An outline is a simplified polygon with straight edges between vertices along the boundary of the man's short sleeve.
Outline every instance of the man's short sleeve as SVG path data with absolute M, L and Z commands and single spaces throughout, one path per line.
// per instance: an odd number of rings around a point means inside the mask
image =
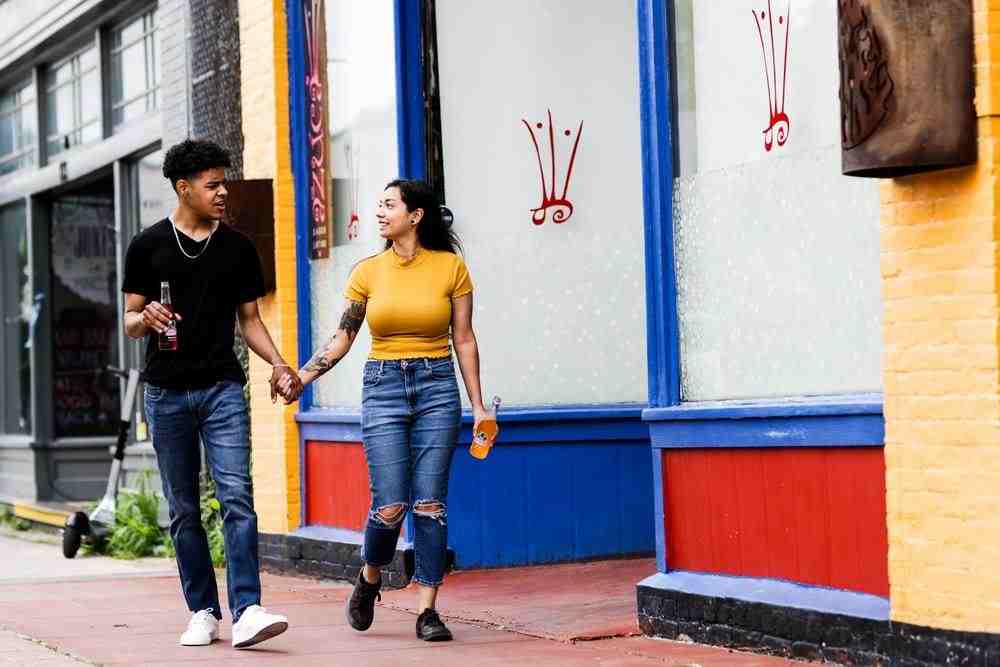
M 124 265 L 124 273 L 121 290 L 124 293 L 141 295 L 149 299 L 156 299 L 159 295 L 151 293 L 150 281 L 150 272 L 151 268 L 148 254 L 140 237 L 136 237 L 131 242 L 126 253 Z
M 238 286 L 237 303 L 241 304 L 254 301 L 266 294 L 261 260 L 253 242 L 241 234 L 243 242 L 243 255 L 241 259 L 241 274 L 238 278 Z
M 454 285 L 452 293 L 452 298 L 457 298 L 473 292 L 473 288 L 472 281 L 465 263 L 462 258 L 456 255 L 454 278 Z
M 370 291 L 367 266 L 369 261 L 361 261 L 352 270 L 348 280 L 344 295 L 346 299 L 361 303 L 367 303 Z

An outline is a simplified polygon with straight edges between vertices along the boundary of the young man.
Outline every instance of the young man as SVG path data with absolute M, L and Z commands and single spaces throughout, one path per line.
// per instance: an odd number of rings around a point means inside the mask
M 200 440 L 203 444 L 223 516 L 229 607 L 233 615 L 232 643 L 235 648 L 246 648 L 286 631 L 287 619 L 260 607 L 257 517 L 254 513 L 250 472 L 249 417 L 242 390 L 247 379 L 233 351 L 234 329 L 237 317 L 245 341 L 257 355 L 272 364 L 272 402 L 281 377 L 297 376 L 285 363 L 259 317 L 257 299 L 265 294 L 260 261 L 252 241 L 221 221 L 226 204 L 225 168 L 231 166 L 227 153 L 215 143 L 189 140 L 172 147 L 166 154 L 162 170 L 173 186 L 179 202 L 171 215 L 136 236 L 127 252 L 122 290 L 125 294 L 124 330 L 131 338 L 146 338 L 145 406 L 170 516 L 170 533 L 175 547 L 184 597 L 193 615 L 179 642 L 184 646 L 207 645 L 218 638 L 221 615 L 217 586 L 199 505 Z M 161 303 L 162 286 L 169 286 L 170 309 Z

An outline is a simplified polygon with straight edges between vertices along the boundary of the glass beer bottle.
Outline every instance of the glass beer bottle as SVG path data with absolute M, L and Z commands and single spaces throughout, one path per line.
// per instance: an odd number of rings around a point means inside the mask
M 492 418 L 487 418 L 482 420 L 473 434 L 473 441 L 470 447 L 470 453 L 474 458 L 481 459 L 485 459 L 488 455 L 494 443 L 499 432 L 499 427 L 497 421 L 497 414 L 501 404 L 501 400 L 498 396 L 494 396 L 492 403 Z
M 173 318 L 173 308 L 171 298 L 169 283 L 162 280 L 160 304 L 170 312 L 172 318 L 165 331 L 159 333 L 159 350 L 164 351 L 177 351 L 179 346 L 177 333 L 176 322 Z

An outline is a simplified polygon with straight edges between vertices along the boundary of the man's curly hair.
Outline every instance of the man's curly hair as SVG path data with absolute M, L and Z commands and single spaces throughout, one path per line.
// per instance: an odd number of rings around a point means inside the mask
M 174 188 L 180 179 L 191 180 L 203 171 L 219 167 L 227 168 L 231 167 L 231 160 L 227 151 L 214 142 L 188 139 L 171 147 L 165 155 L 162 168 L 163 174 L 171 183 Z

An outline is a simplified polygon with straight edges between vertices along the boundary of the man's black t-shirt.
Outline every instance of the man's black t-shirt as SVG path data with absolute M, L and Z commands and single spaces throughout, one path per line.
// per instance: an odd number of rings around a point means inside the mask
M 245 384 L 246 378 L 233 350 L 237 305 L 256 300 L 265 293 L 260 259 L 252 242 L 240 232 L 221 222 L 209 240 L 195 241 L 178 230 L 176 239 L 171 221 L 165 218 L 137 235 L 130 244 L 126 256 L 122 292 L 143 295 L 148 301 L 160 301 L 160 281 L 169 281 L 173 309 L 184 319 L 177 321 L 178 351 L 160 351 L 155 330 L 147 335 L 146 365 L 142 375 L 143 381 L 156 386 L 175 389 L 204 387 L 226 379 Z M 178 247 L 178 237 L 186 253 L 198 259 L 185 257 Z

